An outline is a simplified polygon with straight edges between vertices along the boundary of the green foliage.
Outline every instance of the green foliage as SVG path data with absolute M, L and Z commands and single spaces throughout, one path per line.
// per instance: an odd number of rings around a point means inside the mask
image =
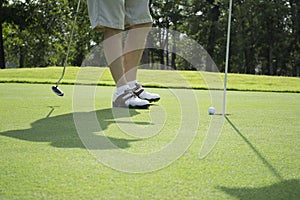
M 24 67 L 42 67 L 52 65 L 63 65 L 66 54 L 68 44 L 73 21 L 74 21 L 77 2 L 72 1 L 58 0 L 53 3 L 52 1 L 41 0 L 37 1 L 28 1 L 24 2 L 14 1 L 6 5 L 5 10 L 10 14 L 3 18 L 3 36 L 5 40 L 5 53 L 7 57 L 8 67 L 16 65 Z M 78 19 L 75 25 L 75 30 L 74 39 L 71 45 L 71 50 L 69 63 L 76 65 L 80 65 L 85 55 L 91 47 L 91 41 L 95 38 L 95 34 L 90 33 L 89 22 L 86 5 L 83 1 L 78 15 Z M 20 59 L 24 56 L 24 60 Z
M 300 72 L 300 4 L 298 0 L 286 0 L 282 1 L 270 0 L 266 1 L 248 0 L 233 1 L 233 8 L 230 60 L 229 71 L 235 73 L 259 74 L 293 76 L 299 76 Z M 0 2 L 0 21 L 2 25 L 1 38 L 5 39 L 0 44 L 0 50 L 5 50 L 6 62 L 8 67 L 16 66 L 23 67 L 39 67 L 52 65 L 63 65 L 72 24 L 75 14 L 77 1 L 59 0 L 54 2 L 45 0 L 29 1 L 12 0 Z M 195 40 L 206 49 L 220 70 L 224 72 L 228 9 L 228 1 L 212 0 L 201 1 L 197 0 L 150 0 L 151 11 L 154 21 L 153 26 L 164 28 L 159 32 L 150 34 L 149 38 L 161 48 L 147 50 L 141 63 L 160 63 L 163 68 L 170 68 L 184 70 L 193 70 L 193 67 L 182 58 L 174 53 L 177 49 L 182 48 L 178 44 L 178 40 L 169 29 L 177 31 Z M 80 66 L 84 58 L 94 45 L 100 43 L 102 35 L 91 31 L 86 2 L 83 1 L 78 15 L 78 19 L 75 25 L 75 32 L 74 39 L 71 45 L 71 52 L 69 61 L 70 65 Z M 1 51 L 0 63 L 5 61 Z M 213 70 L 207 67 L 207 71 Z
M 299 1 L 290 0 L 280 1 L 253 1 L 255 0 L 247 1 L 240 0 L 238 1 L 233 1 L 233 12 L 231 42 L 230 66 L 229 71 L 236 73 L 261 74 L 299 76 L 300 72 L 300 52 L 299 54 L 300 28 L 299 22 L 300 16 L 300 5 Z M 194 39 L 208 51 L 219 68 L 220 71 L 224 71 L 225 61 L 226 36 L 227 32 L 228 1 L 216 1 L 212 0 L 204 1 L 193 0 L 187 1 L 171 1 L 162 0 L 153 2 L 152 6 L 155 11 L 153 16 L 158 23 L 154 23 L 154 26 L 165 27 L 181 31 Z M 172 12 L 176 7 L 169 4 L 175 4 L 181 8 L 181 11 Z M 177 58 L 176 63 L 180 62 L 180 58 Z M 162 60 L 161 54 L 157 59 Z M 165 57 L 169 56 L 165 51 Z M 173 26 L 178 23 L 178 27 Z

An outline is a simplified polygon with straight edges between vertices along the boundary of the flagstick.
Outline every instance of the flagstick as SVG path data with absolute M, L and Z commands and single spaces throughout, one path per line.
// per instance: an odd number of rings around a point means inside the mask
M 228 21 L 227 38 L 226 55 L 225 72 L 224 82 L 224 86 L 223 103 L 223 113 L 222 111 L 224 118 L 226 115 L 226 99 L 227 81 L 228 68 L 229 62 L 230 39 L 231 27 L 231 23 L 232 5 L 232 0 L 230 0 L 229 3 L 229 10 Z

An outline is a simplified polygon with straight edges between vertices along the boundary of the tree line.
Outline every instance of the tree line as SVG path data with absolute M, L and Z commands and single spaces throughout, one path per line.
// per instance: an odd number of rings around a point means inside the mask
M 230 56 L 229 72 L 236 73 L 258 74 L 292 76 L 299 76 L 300 72 L 300 0 L 233 0 L 231 31 Z M 77 0 L 57 0 L 53 1 L 43 0 L 0 0 L 0 68 L 15 67 L 32 67 L 59 66 L 63 65 L 72 23 L 75 15 Z M 176 41 L 172 36 L 172 30 L 177 31 L 193 39 L 205 48 L 216 64 L 220 71 L 224 71 L 226 46 L 228 9 L 229 0 L 150 0 L 151 13 L 154 21 L 153 26 L 164 28 L 157 34 L 148 35 L 160 45 L 164 45 L 164 49 L 146 49 L 143 58 L 143 62 L 158 63 L 162 66 L 169 66 L 174 69 L 189 70 L 194 70 L 184 59 L 172 52 L 176 47 Z M 69 65 L 80 66 L 85 57 L 92 48 L 103 40 L 103 36 L 96 32 L 91 31 L 86 2 L 82 0 L 82 5 L 77 19 L 69 61 Z

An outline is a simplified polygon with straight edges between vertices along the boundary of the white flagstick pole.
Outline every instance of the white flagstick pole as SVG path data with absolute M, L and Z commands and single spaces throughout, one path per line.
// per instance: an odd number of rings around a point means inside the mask
M 226 55 L 225 71 L 224 82 L 224 86 L 223 103 L 223 115 L 225 118 L 226 114 L 226 99 L 227 81 L 228 68 L 229 62 L 230 39 L 231 27 L 231 23 L 232 5 L 232 0 L 229 0 L 229 10 L 228 21 L 227 38 Z

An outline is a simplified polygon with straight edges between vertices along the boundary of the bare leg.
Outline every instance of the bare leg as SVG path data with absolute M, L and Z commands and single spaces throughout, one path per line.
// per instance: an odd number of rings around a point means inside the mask
M 128 31 L 128 34 L 125 43 L 124 52 L 127 52 L 124 56 L 124 67 L 126 80 L 129 82 L 136 80 L 137 74 L 137 66 L 138 66 L 141 59 L 142 54 L 144 50 L 147 35 L 150 30 L 152 26 L 152 23 L 147 23 L 143 24 L 135 25 Z
M 122 30 L 108 28 L 104 31 L 104 50 L 105 56 L 110 68 L 110 70 L 117 87 L 114 95 L 113 102 L 113 107 L 141 108 L 148 108 L 150 104 L 148 100 L 144 99 L 141 99 L 134 95 L 127 82 L 125 74 L 125 69 L 124 58 Z M 130 59 L 130 66 L 136 66 L 140 59 L 140 53 L 136 53 L 135 56 L 128 56 L 135 61 L 133 64 Z M 129 44 L 134 41 L 131 35 L 130 38 L 128 45 Z M 136 70 L 134 76 L 136 78 Z
M 122 33 L 121 35 L 122 30 L 107 28 L 106 28 L 104 32 L 104 40 L 103 45 L 104 43 L 104 51 L 106 59 L 109 65 L 110 70 L 116 85 L 118 87 L 122 86 L 127 84 L 126 78 L 124 75 L 123 53 L 122 35 Z

